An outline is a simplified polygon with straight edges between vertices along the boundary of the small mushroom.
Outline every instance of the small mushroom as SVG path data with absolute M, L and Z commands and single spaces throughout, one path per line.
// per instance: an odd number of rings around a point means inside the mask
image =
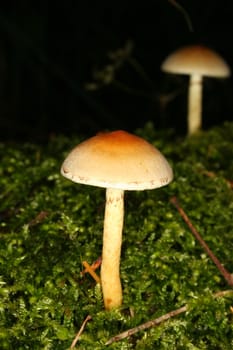
M 65 177 L 77 183 L 102 187 L 106 188 L 106 200 L 104 220 L 101 277 L 101 283 L 105 308 L 110 309 L 119 307 L 122 303 L 122 290 L 120 278 L 120 260 L 122 240 L 122 234 L 124 214 L 124 190 L 141 190 L 158 188 L 166 185 L 173 179 L 173 173 L 169 164 L 163 155 L 152 145 L 143 139 L 139 137 L 124 131 L 119 130 L 114 132 L 101 133 L 77 145 L 70 153 L 64 161 L 61 170 L 61 174 Z
M 203 76 L 218 78 L 225 78 L 230 76 L 230 68 L 223 58 L 216 52 L 202 45 L 189 45 L 191 46 L 182 47 L 171 54 L 162 62 L 161 69 L 166 72 L 176 74 L 186 74 L 190 76 L 188 99 L 188 135 L 192 134 L 200 129 L 202 125 L 202 86 Z

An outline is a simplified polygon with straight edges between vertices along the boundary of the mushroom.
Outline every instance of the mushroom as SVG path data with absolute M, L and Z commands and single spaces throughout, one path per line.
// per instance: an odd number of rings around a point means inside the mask
M 189 135 L 201 129 L 202 123 L 202 84 L 203 76 L 206 76 L 218 78 L 230 77 L 230 68 L 223 58 L 216 52 L 202 45 L 191 45 L 189 46 L 183 47 L 170 54 L 163 62 L 161 66 L 162 70 L 169 73 L 190 75 L 188 98 L 188 125 L 187 127 Z
M 167 184 L 172 180 L 173 176 L 172 168 L 162 154 L 152 145 L 140 137 L 121 130 L 111 132 L 100 133 L 95 136 L 90 138 L 76 146 L 68 155 L 64 161 L 61 168 L 61 174 L 65 177 L 77 183 L 101 187 L 106 188 L 106 199 L 104 219 L 102 256 L 101 273 L 101 285 L 103 294 L 104 304 L 107 310 L 119 307 L 122 303 L 122 290 L 120 278 L 120 260 L 122 240 L 122 234 L 124 214 L 124 190 L 141 190 L 158 188 Z

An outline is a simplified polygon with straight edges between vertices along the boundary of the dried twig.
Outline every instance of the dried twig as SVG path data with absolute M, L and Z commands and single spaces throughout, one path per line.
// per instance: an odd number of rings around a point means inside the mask
M 192 33 L 194 31 L 192 23 L 189 15 L 186 10 L 185 10 L 183 6 L 180 5 L 177 1 L 173 0 L 167 0 L 182 13 L 187 23 L 189 29 Z
M 187 306 L 184 306 L 180 308 L 175 310 L 174 310 L 155 319 L 147 322 L 136 327 L 130 329 L 113 337 L 105 343 L 105 345 L 109 345 L 113 343 L 114 342 L 121 340 L 130 336 L 140 331 L 150 328 L 159 324 L 167 320 L 172 317 L 176 316 L 182 313 L 187 311 Z
M 176 197 L 172 197 L 170 201 L 176 208 L 185 222 L 188 226 L 195 237 L 199 242 L 211 259 L 215 264 L 227 282 L 230 286 L 233 286 L 233 275 L 228 272 L 220 262 L 218 259 L 210 249 L 206 243 L 202 238 L 199 233 L 193 225 L 187 215 L 184 211 L 179 204 L 177 199 Z
M 76 344 L 80 337 L 88 321 L 92 319 L 92 318 L 89 314 L 85 319 L 80 328 L 80 329 L 74 339 L 71 345 L 70 349 L 73 349 L 76 345 Z
M 97 283 L 98 283 L 102 282 L 100 281 L 100 277 L 96 274 L 92 267 L 89 265 L 87 261 L 83 261 L 82 263 L 85 268 L 85 272 L 86 271 L 94 278 Z
M 106 342 L 105 345 L 109 345 L 113 343 L 121 340 L 131 336 L 140 331 L 156 326 L 165 321 L 169 319 L 187 311 L 188 309 L 188 305 L 179 308 L 175 310 L 173 310 L 153 320 L 147 322 L 136 327 L 132 328 L 113 337 Z M 223 291 L 219 291 L 212 296 L 215 298 L 219 297 L 223 297 L 229 294 L 233 294 L 233 290 L 227 290 Z
M 100 267 L 102 261 L 102 257 L 100 257 L 90 265 L 92 270 L 94 271 L 98 268 Z M 89 271 L 86 269 L 82 271 L 81 274 L 83 275 Z
M 46 210 L 39 212 L 36 217 L 29 222 L 28 225 L 30 227 L 34 226 L 41 223 L 42 222 L 47 218 L 49 214 L 48 211 L 44 211 Z
M 214 173 L 214 172 L 206 170 L 203 170 L 202 173 L 207 176 L 211 178 L 214 178 L 218 176 Z M 230 188 L 233 188 L 233 181 L 229 179 L 224 178 L 224 179 Z

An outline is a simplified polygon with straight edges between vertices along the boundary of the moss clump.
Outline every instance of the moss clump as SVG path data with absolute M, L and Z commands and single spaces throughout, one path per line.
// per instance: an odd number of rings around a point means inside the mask
M 121 266 L 124 301 L 122 309 L 109 312 L 104 311 L 100 288 L 90 276 L 81 274 L 83 259 L 91 263 L 101 255 L 102 245 L 102 233 L 105 193 L 102 189 L 74 184 L 60 176 L 60 166 L 70 148 L 81 141 L 77 138 L 56 137 L 46 146 L 27 144 L 0 144 L 0 198 L 0 349 L 57 349 L 68 349 L 86 316 L 90 314 L 91 318 L 77 344 L 78 349 L 106 349 L 105 344 L 112 336 L 185 305 L 188 311 L 161 324 L 109 345 L 108 349 L 231 349 L 233 345 L 232 293 L 216 299 L 212 294 L 229 288 L 216 267 L 203 250 L 170 202 L 171 196 L 176 196 L 191 220 L 210 247 L 229 271 L 233 271 L 233 227 L 232 222 L 233 194 L 230 181 L 233 171 L 233 123 L 227 123 L 221 126 L 185 139 L 177 139 L 169 132 L 156 132 L 150 123 L 137 132 L 160 149 L 174 167 L 175 179 L 171 184 L 158 190 L 139 192 L 127 192 L 125 198 L 125 219 Z

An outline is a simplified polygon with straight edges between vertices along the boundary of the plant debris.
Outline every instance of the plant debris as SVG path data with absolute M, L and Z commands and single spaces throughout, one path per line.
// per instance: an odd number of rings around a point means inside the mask
M 80 142 L 80 137 L 54 136 L 47 145 L 0 143 L 0 349 L 5 350 L 15 349 L 52 350 L 61 350 L 73 348 L 84 350 L 103 350 L 110 339 L 126 330 L 140 329 L 130 336 L 111 343 L 108 348 L 112 350 L 177 349 L 227 350 L 232 348 L 233 331 L 232 314 L 233 297 L 231 292 L 219 297 L 213 297 L 219 291 L 225 290 L 227 282 L 223 279 L 215 265 L 210 263 L 209 257 L 171 203 L 170 198 L 177 198 L 188 218 L 209 248 L 217 257 L 227 271 L 233 271 L 233 227 L 232 222 L 233 192 L 226 179 L 232 180 L 233 168 L 233 123 L 227 123 L 187 138 L 178 138 L 170 131 L 156 131 L 151 122 L 136 132 L 161 150 L 173 167 L 175 180 L 169 185 L 155 191 L 126 191 L 125 220 L 120 269 L 124 294 L 122 308 L 105 312 L 100 284 L 94 279 L 87 275 L 83 262 L 91 262 L 89 270 L 97 273 L 101 261 L 104 206 L 104 193 L 103 189 L 72 184 L 60 175 L 60 168 L 67 151 Z M 180 310 L 180 314 L 149 328 L 141 329 L 137 327 L 167 314 L 169 310 Z M 215 176 L 205 176 L 204 170 L 215 174 Z M 88 315 L 92 317 L 92 322 L 84 321 Z

